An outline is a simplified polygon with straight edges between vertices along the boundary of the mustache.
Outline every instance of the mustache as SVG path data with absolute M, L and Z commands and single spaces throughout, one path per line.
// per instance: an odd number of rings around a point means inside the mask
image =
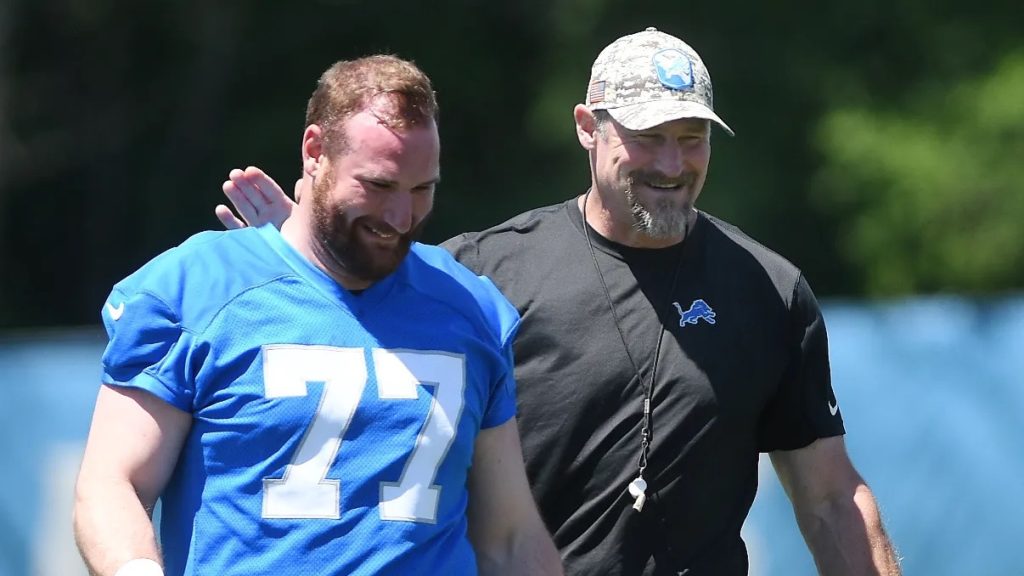
M 657 171 L 639 170 L 631 173 L 629 177 L 630 183 L 640 183 L 662 187 L 691 186 L 695 183 L 697 176 L 694 172 L 684 172 L 677 177 L 670 177 Z

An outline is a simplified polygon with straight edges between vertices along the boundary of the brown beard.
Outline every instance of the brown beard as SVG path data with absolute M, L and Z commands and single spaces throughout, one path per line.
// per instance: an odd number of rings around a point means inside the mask
M 395 232 L 387 224 L 364 215 L 351 221 L 345 211 L 345 206 L 328 206 L 328 200 L 334 179 L 329 175 L 313 183 L 313 236 L 315 241 L 314 250 L 318 252 L 323 264 L 335 272 L 354 279 L 372 283 L 390 275 L 399 267 L 411 248 L 411 244 L 420 237 L 428 218 L 424 218 L 405 234 L 401 234 L 397 245 L 392 248 L 384 248 L 368 245 L 362 239 L 357 229 L 365 224 L 370 224 L 377 229 Z

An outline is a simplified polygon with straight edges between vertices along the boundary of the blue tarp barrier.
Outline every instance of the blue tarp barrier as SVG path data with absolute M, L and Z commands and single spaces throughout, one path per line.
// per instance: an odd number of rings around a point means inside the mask
M 846 440 L 850 454 L 879 499 L 887 526 L 901 553 L 906 575 L 1024 576 L 1024 386 L 1024 297 L 983 301 L 952 298 L 930 298 L 871 305 L 826 301 L 824 311 L 829 331 L 834 384 L 848 432 Z M 0 576 L 72 576 L 85 573 L 75 551 L 70 528 L 71 491 L 98 384 L 100 356 L 105 340 L 100 328 L 0 336 L 0 447 L 5 473 L 0 479 Z M 761 488 L 744 532 L 750 548 L 752 576 L 813 576 L 816 572 L 792 516 L 792 510 L 767 461 L 762 459 Z

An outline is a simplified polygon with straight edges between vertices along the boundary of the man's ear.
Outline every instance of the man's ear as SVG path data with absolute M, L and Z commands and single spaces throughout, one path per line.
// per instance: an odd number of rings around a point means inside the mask
M 313 177 L 317 176 L 323 156 L 323 136 L 321 128 L 316 124 L 310 124 L 304 131 L 302 139 L 301 148 L 303 163 L 303 173 Z
M 587 150 L 593 150 L 595 146 L 595 141 L 598 136 L 597 131 L 597 124 L 595 116 L 593 112 L 583 104 L 577 104 L 573 111 L 576 127 L 577 137 L 582 147 Z

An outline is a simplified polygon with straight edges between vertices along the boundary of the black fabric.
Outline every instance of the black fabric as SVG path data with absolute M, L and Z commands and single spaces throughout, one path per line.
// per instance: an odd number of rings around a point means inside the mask
M 830 414 L 829 402 L 834 402 L 829 375 L 825 329 L 812 291 L 794 266 L 725 223 L 702 212 L 683 245 L 659 250 L 636 249 L 616 244 L 590 231 L 596 254 L 631 353 L 647 383 L 659 334 L 666 328 L 653 396 L 653 433 L 647 473 L 649 501 L 641 513 L 634 511 L 626 486 L 637 475 L 644 392 L 618 334 L 584 235 L 584 221 L 574 200 L 530 211 L 486 231 L 457 236 L 444 244 L 467 267 L 492 279 L 523 316 L 515 347 L 520 432 L 532 491 L 571 575 L 746 575 L 748 558 L 739 533 L 756 492 L 758 451 L 799 448 L 818 438 L 843 434 L 842 416 Z M 714 311 L 713 325 L 705 318 L 681 324 L 681 316 L 700 298 Z M 674 293 L 667 294 L 676 266 L 681 266 Z

